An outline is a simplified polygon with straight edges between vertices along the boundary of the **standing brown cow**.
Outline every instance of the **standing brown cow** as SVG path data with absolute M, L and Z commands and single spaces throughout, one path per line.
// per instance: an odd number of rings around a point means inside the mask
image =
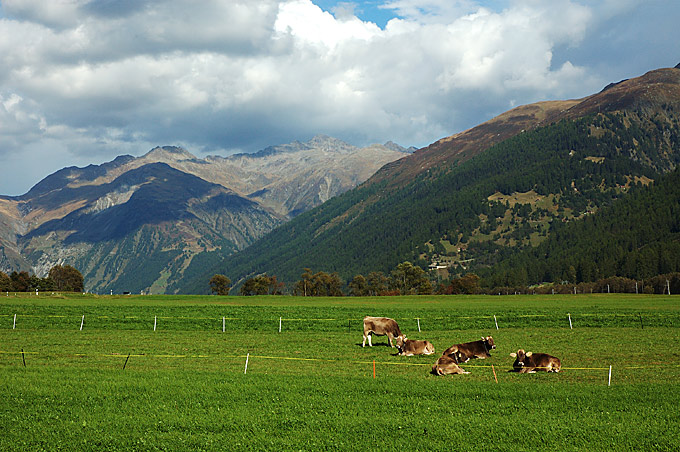
M 406 356 L 411 356 L 419 354 L 426 355 L 434 354 L 435 350 L 433 344 L 428 341 L 424 340 L 411 340 L 403 336 L 398 336 L 396 339 L 396 346 L 399 351 L 399 355 Z
M 432 374 L 436 375 L 461 374 L 469 374 L 470 372 L 465 371 L 461 368 L 459 366 L 455 359 L 447 355 L 443 355 L 437 361 L 432 368 Z
M 518 349 L 517 353 L 510 353 L 510 356 L 516 358 L 515 362 L 513 364 L 513 371 L 521 373 L 535 373 L 536 371 L 559 372 L 561 367 L 561 363 L 560 359 L 545 353 L 538 353 L 526 352 L 522 349 Z
M 363 340 L 362 347 L 364 347 L 368 337 L 369 346 L 372 346 L 371 339 L 371 334 L 382 336 L 386 335 L 390 346 L 394 348 L 393 339 L 402 335 L 399 327 L 397 323 L 394 319 L 383 317 L 376 317 L 366 316 L 363 320 Z
M 468 361 L 472 358 L 478 358 L 483 359 L 491 356 L 489 351 L 496 348 L 492 336 L 488 336 L 486 337 L 482 337 L 481 340 L 459 344 L 455 344 L 453 345 L 443 352 L 443 355 L 451 356 L 453 358 L 459 363 L 463 363 Z

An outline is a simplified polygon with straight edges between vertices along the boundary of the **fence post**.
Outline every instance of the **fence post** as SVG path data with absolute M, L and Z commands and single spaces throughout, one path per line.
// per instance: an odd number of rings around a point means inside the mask
M 494 315 L 494 320 L 497 331 L 499 329 L 496 317 L 496 315 Z
M 244 374 L 247 374 L 248 363 L 249 359 L 249 353 L 247 353 L 247 355 L 245 365 Z
M 417 320 L 418 331 L 421 332 L 420 321 L 420 320 L 418 317 Z
M 573 329 L 571 315 L 570 317 L 570 313 L 568 314 L 570 329 Z
M 154 333 L 156 331 L 157 323 L 157 316 L 154 316 L 154 325 L 153 329 Z
M 13 329 L 15 329 L 16 325 L 16 319 L 17 315 L 15 312 L 14 316 Z
M 612 365 L 610 365 L 609 368 L 608 385 L 609 386 L 611 386 L 611 379 L 612 369 Z
M 279 328 L 278 332 L 281 333 L 282 327 L 282 319 L 280 316 Z
M 222 330 L 223 334 L 225 331 L 225 317 L 223 317 L 223 321 Z
M 80 331 L 82 331 L 84 323 L 84 315 L 83 315 L 81 320 Z

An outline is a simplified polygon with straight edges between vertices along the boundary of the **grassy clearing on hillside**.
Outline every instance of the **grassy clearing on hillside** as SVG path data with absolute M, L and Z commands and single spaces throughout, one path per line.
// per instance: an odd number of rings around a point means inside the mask
M 680 428 L 677 406 L 680 389 L 680 309 L 676 296 L 597 296 L 439 297 L 406 297 L 371 299 L 230 298 L 210 297 L 83 297 L 56 299 L 12 298 L 0 299 L 0 450 L 320 450 L 361 450 L 381 448 L 411 450 L 461 448 L 468 450 L 677 450 Z M 399 357 L 382 336 L 374 339 L 374 347 L 361 348 L 361 317 L 367 313 L 397 317 L 403 330 L 410 338 L 431 340 L 438 352 L 433 356 Z M 490 359 L 472 361 L 463 366 L 470 375 L 437 377 L 428 373 L 440 352 L 453 343 L 475 340 L 483 335 L 493 335 L 498 347 Z M 513 360 L 507 355 L 519 348 L 560 356 L 564 373 L 520 375 L 508 372 Z M 228 313 L 241 319 L 222 332 L 222 315 Z M 284 321 L 282 332 L 278 334 L 278 317 L 297 319 Z M 565 314 L 571 313 L 575 328 L 570 330 Z M 609 365 L 612 369 L 612 386 L 607 386 Z M 79 330 L 82 313 L 87 313 L 84 328 Z M 153 332 L 153 315 L 162 320 Z M 17 328 L 12 330 L 13 314 L 17 312 Z M 498 331 L 493 322 L 494 312 L 500 322 Z M 421 318 L 421 333 L 417 332 L 417 316 Z M 243 374 L 248 354 L 248 373 Z

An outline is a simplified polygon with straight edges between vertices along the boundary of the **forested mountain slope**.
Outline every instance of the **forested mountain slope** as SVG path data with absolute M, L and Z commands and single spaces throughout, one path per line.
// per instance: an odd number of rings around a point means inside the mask
M 490 265 L 507 256 L 545 240 L 555 228 L 554 224 L 579 220 L 626 195 L 632 185 L 649 183 L 664 172 L 674 169 L 680 160 L 680 69 L 661 69 L 618 84 L 588 98 L 556 104 L 544 103 L 514 110 L 477 128 L 449 138 L 385 167 L 365 183 L 280 227 L 242 252 L 228 258 L 210 272 L 226 274 L 235 281 L 264 271 L 288 282 L 297 280 L 304 267 L 338 273 L 346 279 L 372 271 L 387 271 L 406 259 L 426 266 L 432 262 L 446 262 L 447 275 L 466 271 L 470 265 Z M 208 277 L 208 273 L 186 286 L 187 291 L 200 291 Z
M 639 280 L 663 274 L 680 271 L 680 170 L 676 169 L 649 186 L 636 188 L 631 194 L 581 221 L 573 222 L 557 227 L 543 243 L 490 268 L 482 269 L 480 274 L 485 277 L 489 286 L 501 286 L 518 287 L 549 281 L 567 282 L 571 284 L 594 281 L 614 275 Z

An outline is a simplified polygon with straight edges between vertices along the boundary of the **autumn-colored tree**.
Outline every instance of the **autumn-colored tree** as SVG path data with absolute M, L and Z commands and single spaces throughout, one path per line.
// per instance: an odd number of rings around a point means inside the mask
M 2 272 L 0 272 L 0 291 L 3 292 L 7 292 L 13 290 L 12 287 L 12 281 L 8 275 Z
M 220 274 L 215 274 L 210 280 L 209 282 L 212 293 L 219 295 L 228 295 L 230 288 L 231 284 L 231 280 L 224 275 Z
M 53 282 L 55 290 L 62 291 L 82 292 L 84 289 L 84 278 L 80 271 L 69 265 L 56 265 L 50 269 L 48 276 Z
M 475 273 L 470 273 L 460 278 L 456 278 L 452 280 L 450 284 L 443 293 L 448 294 L 475 294 L 480 293 L 481 290 L 479 286 L 479 278 Z

